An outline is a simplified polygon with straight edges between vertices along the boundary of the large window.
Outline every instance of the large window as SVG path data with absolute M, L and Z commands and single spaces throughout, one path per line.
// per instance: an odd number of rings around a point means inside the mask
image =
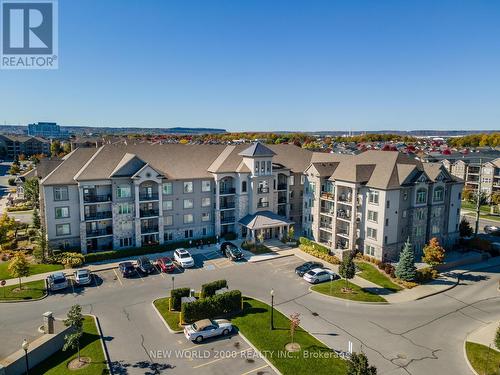
M 368 210 L 368 220 L 377 223 L 378 221 L 378 212 L 374 211 Z
M 185 214 L 184 217 L 184 224 L 194 223 L 192 222 L 194 222 L 194 218 L 192 214 Z
M 371 245 L 367 244 L 365 246 L 365 254 L 371 256 L 375 256 L 375 247 Z
M 163 207 L 162 207 L 164 211 L 173 210 L 173 201 L 171 200 L 165 200 L 161 202 Z
M 67 218 L 70 216 L 69 213 L 69 207 L 56 207 L 55 210 L 55 217 L 56 219 Z
M 377 191 L 370 191 L 368 195 L 370 205 L 371 204 L 378 205 L 379 201 L 379 192 Z
M 211 205 L 211 201 L 210 197 L 205 197 L 203 198 L 202 198 L 201 202 L 201 206 L 203 207 L 207 207 Z
M 424 220 L 425 218 L 425 211 L 422 209 L 418 209 L 417 211 L 416 209 L 415 216 L 416 220 Z
M 211 181 L 209 180 L 203 180 L 202 183 L 202 192 L 210 192 L 211 190 Z
M 57 224 L 56 227 L 56 235 L 59 236 L 63 236 L 70 235 L 71 233 L 70 224 L 68 223 L 66 224 Z
M 193 208 L 194 205 L 193 200 L 194 199 L 184 199 L 183 204 L 184 209 L 189 209 Z
M 206 212 L 207 213 L 202 213 L 202 217 L 201 220 L 205 222 L 210 221 L 210 213 Z
M 53 190 L 54 197 L 54 201 L 64 201 L 69 200 L 68 187 L 66 186 L 62 186 L 60 187 L 54 187 Z
M 427 199 L 427 191 L 425 188 L 421 188 L 417 190 L 416 197 L 416 203 L 418 204 L 422 204 L 426 203 Z
M 433 226 L 432 224 L 432 234 L 435 235 L 439 234 L 440 233 L 440 229 L 439 225 L 434 224 Z
M 133 242 L 132 243 L 132 238 L 121 238 L 120 241 L 120 247 L 128 247 L 132 246 Z
M 189 182 L 184 182 L 183 187 L 184 194 L 185 193 L 192 193 L 193 191 L 193 182 L 191 181 L 187 181 Z
M 368 227 L 367 230 L 367 236 L 368 238 L 376 240 L 377 238 L 377 230 L 373 228 Z
M 167 215 L 169 216 L 164 216 L 164 226 L 172 226 L 173 224 L 173 216 L 171 215 Z
M 132 210 L 132 208 L 130 204 L 126 203 L 120 203 L 118 206 L 118 213 L 121 214 L 131 214 Z
M 118 186 L 116 191 L 118 199 L 119 198 L 127 198 L 131 197 L 131 190 L 130 186 Z
M 444 188 L 442 187 L 436 187 L 434 190 L 433 197 L 433 201 L 436 202 L 442 202 L 444 199 Z
M 164 195 L 169 195 L 173 194 L 173 184 L 170 182 L 166 182 L 168 183 L 163 183 L 162 187 L 162 191 Z

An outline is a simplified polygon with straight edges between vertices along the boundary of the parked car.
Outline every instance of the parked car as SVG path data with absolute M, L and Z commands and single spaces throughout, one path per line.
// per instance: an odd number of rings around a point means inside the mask
M 319 262 L 309 261 L 295 268 L 295 273 L 301 277 L 303 277 L 306 272 L 312 269 L 319 268 L 323 268 L 323 264 Z
M 92 280 L 91 276 L 91 272 L 87 269 L 79 269 L 74 272 L 74 278 L 76 283 L 80 285 L 85 285 L 90 284 Z
M 194 341 L 199 343 L 208 338 L 222 335 L 225 336 L 229 334 L 232 330 L 232 325 L 230 321 L 222 319 L 213 320 L 207 319 L 203 319 L 185 327 L 184 330 L 185 337 L 189 340 Z
M 231 242 L 225 242 L 220 246 L 220 250 L 224 256 L 228 258 L 233 261 L 235 261 L 240 260 L 244 258 L 242 251 L 236 245 Z
M 484 232 L 488 234 L 499 235 L 500 235 L 500 226 L 488 225 L 484 227 Z
M 50 290 L 53 291 L 61 290 L 66 289 L 69 285 L 68 281 L 64 273 L 62 272 L 55 272 L 47 277 L 48 285 Z
M 174 259 L 177 264 L 184 268 L 189 268 L 194 266 L 194 260 L 191 255 L 186 249 L 181 248 L 174 250 Z
M 308 282 L 314 284 L 331 280 L 339 279 L 340 277 L 332 271 L 328 269 L 322 268 L 317 268 L 310 270 L 304 274 L 303 279 Z
M 137 263 L 137 269 L 143 274 L 149 274 L 154 273 L 155 269 L 149 258 L 145 256 L 142 256 L 137 259 L 136 265 Z
M 176 271 L 175 270 L 175 266 L 172 260 L 168 257 L 161 257 L 163 258 L 159 258 L 156 263 L 158 267 L 159 267 L 161 271 L 167 273 Z
M 129 277 L 134 274 L 135 270 L 135 268 L 132 262 L 126 261 L 128 262 L 125 262 L 119 263 L 119 271 L 120 271 L 122 276 L 125 277 Z

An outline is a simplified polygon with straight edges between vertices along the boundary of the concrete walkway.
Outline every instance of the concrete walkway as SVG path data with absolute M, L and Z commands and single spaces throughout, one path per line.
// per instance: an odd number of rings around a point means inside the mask
M 496 347 L 494 342 L 495 336 L 497 330 L 500 325 L 500 322 L 493 322 L 485 326 L 480 328 L 473 332 L 468 336 L 466 341 L 472 342 L 480 344 L 487 346 L 487 347 L 491 345 L 491 348 L 496 349 L 494 350 L 500 351 Z

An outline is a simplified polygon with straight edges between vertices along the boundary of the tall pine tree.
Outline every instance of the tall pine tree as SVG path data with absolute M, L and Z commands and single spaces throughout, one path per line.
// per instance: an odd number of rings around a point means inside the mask
M 395 270 L 395 275 L 400 279 L 406 281 L 411 281 L 415 280 L 416 276 L 416 271 L 413 248 L 409 238 L 408 238 L 404 245 L 404 246 L 400 254 L 400 258 Z

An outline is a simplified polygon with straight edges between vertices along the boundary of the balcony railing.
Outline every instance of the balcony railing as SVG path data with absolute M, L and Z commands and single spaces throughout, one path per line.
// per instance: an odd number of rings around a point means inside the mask
M 224 195 L 231 194 L 235 194 L 236 190 L 235 188 L 231 187 L 224 187 L 219 189 L 219 194 Z
M 220 205 L 220 209 L 230 209 L 235 208 L 235 202 L 221 202 Z
M 287 190 L 287 184 L 285 183 L 278 183 L 277 188 L 277 190 Z
M 151 226 L 149 227 L 141 227 L 141 233 L 144 234 L 151 233 L 155 233 L 159 231 L 159 227 L 157 226 Z
M 270 193 L 269 192 L 269 188 L 267 187 L 259 187 L 257 190 L 258 194 Z
M 330 200 L 334 200 L 334 194 L 330 192 L 322 192 L 321 194 L 321 198 L 324 199 Z
M 86 233 L 87 238 L 92 237 L 96 237 L 103 236 L 112 235 L 113 233 L 112 227 L 108 227 L 106 228 L 91 230 L 87 230 Z
M 323 207 L 320 209 L 320 213 L 322 213 L 330 215 L 335 216 L 335 210 L 333 208 L 329 208 Z
M 234 223 L 235 219 L 235 217 L 222 217 L 221 220 L 221 224 Z
M 338 235 L 349 236 L 349 231 L 346 229 L 337 228 L 336 232 Z
M 332 225 L 333 223 L 324 222 L 320 222 L 320 229 L 325 229 L 331 231 L 333 230 L 333 225 Z
M 347 212 L 344 210 L 337 210 L 337 217 L 343 219 L 349 220 L 351 219 L 351 215 Z
M 269 202 L 258 202 L 257 207 L 260 208 L 264 208 L 269 207 Z
M 139 195 L 139 199 L 140 201 L 157 200 L 159 199 L 159 197 L 158 193 L 150 193 L 152 194 L 146 193 L 140 193 Z
M 84 196 L 84 202 L 87 203 L 91 203 L 108 202 L 112 200 L 112 198 L 111 194 L 108 194 L 104 195 L 88 195 Z
M 159 210 L 155 209 L 157 210 L 152 209 L 154 210 L 140 210 L 140 216 L 141 218 L 148 217 L 152 217 L 159 216 Z
M 287 198 L 285 197 L 279 197 L 278 199 L 278 203 L 280 204 L 287 203 Z
M 85 220 L 96 220 L 107 219 L 112 218 L 112 211 L 104 211 L 102 212 L 97 212 L 93 213 L 85 214 Z

